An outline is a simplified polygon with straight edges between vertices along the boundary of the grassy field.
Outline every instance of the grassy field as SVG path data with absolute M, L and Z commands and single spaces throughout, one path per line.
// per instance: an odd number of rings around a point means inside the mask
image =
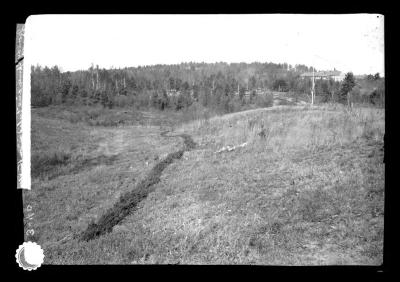
M 53 107 L 32 110 L 32 190 L 24 192 L 24 205 L 33 205 L 35 235 L 30 239 L 38 242 L 45 250 L 45 264 L 249 264 L 284 265 L 335 265 L 350 264 L 377 265 L 382 263 L 384 183 L 383 141 L 385 119 L 383 110 L 368 108 L 356 108 L 350 111 L 338 105 L 320 106 L 276 106 L 186 122 L 177 113 L 133 112 L 126 110 L 76 109 Z M 132 190 L 151 173 L 152 169 L 171 153 L 180 150 L 184 145 L 184 139 L 177 137 L 167 138 L 160 133 L 168 128 L 173 134 L 189 134 L 197 145 L 164 168 L 159 180 L 139 203 L 134 211 L 113 227 L 112 231 L 88 241 L 78 239 L 79 235 L 116 205 L 121 195 Z M 226 146 L 235 146 L 246 143 L 232 151 L 216 152 Z

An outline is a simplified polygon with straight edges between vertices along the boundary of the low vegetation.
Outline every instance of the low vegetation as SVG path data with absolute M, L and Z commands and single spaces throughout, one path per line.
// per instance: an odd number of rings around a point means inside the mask
M 378 108 L 356 107 L 351 109 L 335 103 L 316 106 L 276 106 L 223 115 L 217 115 L 209 109 L 198 106 L 190 111 L 141 111 L 123 113 L 124 109 L 104 109 L 94 120 L 106 116 L 126 115 L 124 123 L 118 126 L 93 126 L 83 119 L 76 122 L 67 117 L 73 112 L 79 116 L 83 109 L 55 106 L 32 110 L 32 190 L 24 192 L 24 205 L 32 205 L 35 216 L 32 221 L 36 233 L 28 239 L 38 242 L 44 249 L 47 264 L 236 264 L 301 265 L 352 264 L 375 265 L 382 263 L 384 198 L 384 168 L 383 157 L 384 111 Z M 216 153 L 221 147 L 236 146 L 235 150 Z M 246 142 L 247 146 L 237 146 Z
M 229 64 L 222 62 L 213 64 L 201 63 L 184 63 L 176 65 L 160 65 L 119 69 L 102 69 L 92 66 L 87 70 L 71 72 L 61 72 L 57 65 L 51 68 L 38 66 L 31 68 L 31 80 L 32 106 L 41 107 L 52 105 L 68 105 L 76 107 L 89 107 L 113 109 L 113 107 L 140 110 L 179 111 L 187 110 L 197 103 L 211 111 L 223 114 L 241 111 L 256 107 L 269 107 L 273 105 L 273 93 L 284 95 L 291 93 L 297 102 L 306 96 L 306 101 L 310 101 L 309 95 L 312 85 L 311 79 L 300 76 L 312 70 L 310 66 L 267 63 L 233 63 Z M 331 77 L 327 79 L 316 79 L 315 84 L 315 91 L 317 100 L 322 103 L 331 102 L 340 102 L 346 104 L 348 100 L 354 103 L 366 103 L 380 107 L 384 107 L 385 80 L 378 74 L 355 78 L 352 73 L 347 73 L 344 81 L 340 82 Z M 81 115 L 74 115 L 70 118 L 77 121 L 85 120 L 93 125 L 116 125 L 126 120 L 125 115 L 117 116 L 111 111 L 100 111 L 96 109 L 85 112 Z M 280 104 L 294 104 L 282 99 Z

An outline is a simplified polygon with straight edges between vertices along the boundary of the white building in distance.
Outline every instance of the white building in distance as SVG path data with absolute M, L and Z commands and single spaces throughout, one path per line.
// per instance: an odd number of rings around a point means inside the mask
M 345 75 L 345 74 L 339 71 L 335 70 L 331 71 L 317 71 L 313 73 L 314 72 L 308 72 L 301 74 L 302 79 L 307 78 L 312 78 L 314 75 L 315 79 L 324 79 L 322 80 L 332 79 L 335 81 L 341 81 L 344 79 Z

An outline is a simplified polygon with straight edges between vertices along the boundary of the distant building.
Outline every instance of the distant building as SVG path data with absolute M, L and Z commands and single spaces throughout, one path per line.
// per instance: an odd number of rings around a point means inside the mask
M 301 74 L 301 77 L 304 78 L 312 78 L 314 75 L 315 79 L 332 79 L 335 81 L 341 81 L 343 80 L 345 76 L 342 72 L 335 70 L 331 71 L 317 71 L 313 73 L 314 72 L 308 72 Z
M 355 75 L 353 76 L 357 79 L 363 79 L 367 78 L 367 75 L 363 74 L 365 75 Z

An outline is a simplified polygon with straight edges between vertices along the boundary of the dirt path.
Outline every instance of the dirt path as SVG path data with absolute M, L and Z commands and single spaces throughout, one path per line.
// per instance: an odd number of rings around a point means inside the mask
M 167 138 L 180 137 L 184 139 L 184 146 L 181 150 L 168 154 L 167 157 L 156 164 L 145 178 L 136 185 L 134 189 L 120 196 L 118 202 L 104 214 L 100 218 L 97 223 L 90 223 L 85 231 L 80 235 L 80 239 L 87 241 L 91 240 L 106 233 L 111 232 L 113 227 L 118 224 L 136 208 L 137 204 L 147 197 L 148 194 L 154 189 L 154 185 L 158 183 L 160 180 L 161 175 L 164 169 L 176 159 L 180 159 L 186 151 L 192 150 L 196 145 L 190 135 L 186 134 L 172 135 L 168 136 L 166 135 L 169 131 L 162 131 L 160 135 Z

